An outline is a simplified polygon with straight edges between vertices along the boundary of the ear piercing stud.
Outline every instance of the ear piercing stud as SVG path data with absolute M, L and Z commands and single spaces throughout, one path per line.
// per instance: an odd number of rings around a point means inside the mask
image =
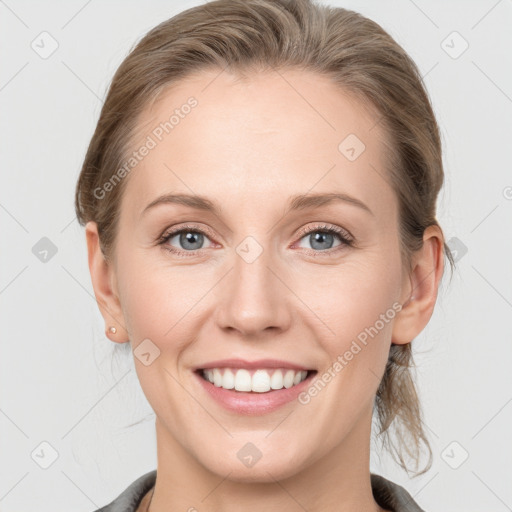
M 109 332 L 112 334 L 116 334 L 117 330 L 114 326 L 110 326 L 112 327 L 109 327 Z

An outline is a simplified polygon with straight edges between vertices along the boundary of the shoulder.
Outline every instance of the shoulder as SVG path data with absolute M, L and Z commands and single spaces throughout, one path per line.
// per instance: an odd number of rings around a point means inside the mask
M 414 500 L 412 496 L 401 486 L 377 474 L 371 474 L 371 484 L 374 497 L 377 503 L 382 507 L 391 512 L 425 512 Z
M 142 499 L 155 483 L 156 479 L 156 470 L 153 470 L 143 475 L 130 484 L 120 495 L 107 505 L 93 512 L 135 512 Z

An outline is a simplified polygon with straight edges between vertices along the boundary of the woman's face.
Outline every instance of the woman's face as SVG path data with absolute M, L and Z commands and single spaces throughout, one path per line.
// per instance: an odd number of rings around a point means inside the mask
M 323 77 L 302 70 L 250 74 L 246 81 L 222 71 L 198 72 L 167 91 L 140 120 L 134 149 L 138 163 L 129 173 L 123 197 L 112 270 L 123 318 L 135 353 L 136 370 L 143 390 L 156 414 L 159 446 L 176 446 L 206 469 L 234 480 L 253 481 L 288 477 L 349 444 L 363 450 L 368 440 L 374 398 L 387 361 L 396 315 L 410 293 L 399 252 L 397 199 L 385 178 L 384 137 L 377 115 Z M 252 362 L 263 359 L 279 360 L 274 366 L 316 370 L 295 392 L 294 387 L 266 392 L 225 391 L 203 379 L 197 371 L 225 358 Z M 170 201 L 170 195 L 190 196 L 190 203 Z M 321 196 L 339 194 L 342 199 L 322 200 Z M 208 391 L 208 386 L 222 396 L 221 401 Z M 271 361 L 257 368 L 273 370 Z M 267 372 L 257 372 L 265 385 Z M 236 362 L 218 364 L 236 369 Z M 215 208 L 209 210 L 199 196 Z M 183 228 L 183 233 L 166 236 Z

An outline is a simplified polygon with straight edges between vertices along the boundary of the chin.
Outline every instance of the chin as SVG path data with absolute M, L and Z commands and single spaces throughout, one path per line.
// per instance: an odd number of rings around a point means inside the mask
M 204 465 L 209 470 L 223 478 L 226 477 L 228 480 L 239 483 L 275 483 L 276 480 L 280 481 L 291 477 L 300 471 L 300 466 L 289 458 L 282 456 L 277 450 L 271 458 L 267 457 L 266 460 L 264 455 L 251 466 L 247 466 L 239 460 L 236 454 L 228 459 L 225 455 L 222 460 L 216 459 L 212 465 L 205 462 Z

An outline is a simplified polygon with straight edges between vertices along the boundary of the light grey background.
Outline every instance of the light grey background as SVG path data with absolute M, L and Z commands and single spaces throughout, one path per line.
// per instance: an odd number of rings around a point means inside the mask
M 153 414 L 139 386 L 130 353 L 112 359 L 114 344 L 107 340 L 94 298 L 87 266 L 84 233 L 74 218 L 73 197 L 77 176 L 112 74 L 135 42 L 153 26 L 199 1 L 46 1 L 0 0 L 0 30 L 2 63 L 0 69 L 0 137 L 2 149 L 0 199 L 2 246 L 0 253 L 0 298 L 2 355 L 0 359 L 0 511 L 90 511 L 110 502 L 136 478 L 157 466 Z M 329 3 L 354 9 L 378 22 L 396 38 L 419 65 L 441 126 L 445 155 L 446 186 L 440 197 L 438 218 L 452 247 L 467 248 L 466 255 L 459 250 L 458 268 L 450 284 L 447 270 L 433 318 L 415 343 L 418 383 L 434 457 L 433 468 L 421 478 L 411 479 L 386 456 L 372 456 L 372 470 L 405 486 L 427 512 L 512 510 L 511 463 L 512 385 L 511 381 L 512 343 L 512 177 L 510 151 L 512 144 L 512 0 L 452 1 L 333 1 Z M 58 251 L 44 263 L 36 245 L 44 236 L 52 241 Z M 59 46 L 47 59 L 39 55 L 50 50 L 53 38 Z

